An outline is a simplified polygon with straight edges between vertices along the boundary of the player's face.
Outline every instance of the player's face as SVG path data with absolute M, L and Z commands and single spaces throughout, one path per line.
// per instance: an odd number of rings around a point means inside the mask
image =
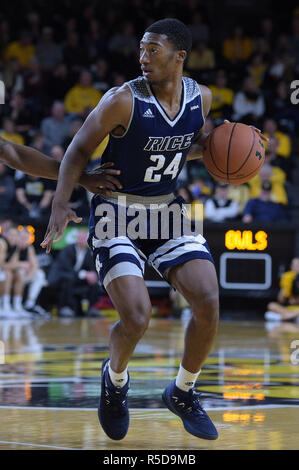
M 183 63 L 185 56 L 185 51 L 177 51 L 172 44 L 168 40 L 166 35 L 164 35 L 153 33 L 145 33 L 140 43 L 140 57 L 139 59 L 143 76 L 151 83 L 159 83 L 168 80 L 179 71 L 179 64 Z

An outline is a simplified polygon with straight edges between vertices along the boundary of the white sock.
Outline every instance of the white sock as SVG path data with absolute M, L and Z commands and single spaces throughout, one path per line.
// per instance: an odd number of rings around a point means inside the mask
M 13 297 L 13 305 L 14 309 L 18 309 L 16 310 L 22 309 L 22 296 L 20 295 L 16 295 L 14 296 Z
M 10 310 L 11 308 L 11 299 L 10 295 L 6 294 L 3 297 L 3 303 L 2 305 L 4 310 Z
M 111 369 L 110 364 L 110 360 L 109 363 L 109 374 L 111 381 L 112 382 L 114 386 L 121 387 L 122 387 L 127 383 L 128 379 L 128 374 L 127 367 L 123 372 L 117 373 L 115 372 Z
M 180 365 L 179 371 L 175 381 L 177 387 L 182 390 L 188 392 L 194 385 L 201 371 L 200 369 L 198 373 L 192 373 L 186 370 Z

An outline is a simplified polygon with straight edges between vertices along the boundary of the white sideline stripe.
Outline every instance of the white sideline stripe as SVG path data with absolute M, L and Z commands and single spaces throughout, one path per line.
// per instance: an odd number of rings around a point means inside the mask
M 1 441 L 0 439 L 0 444 L 9 444 L 27 446 L 32 446 L 37 447 L 48 448 L 64 450 L 81 450 L 77 448 L 62 447 L 58 446 L 44 445 L 33 443 L 18 442 L 12 441 Z
M 272 404 L 267 405 L 242 406 L 232 407 L 224 407 L 226 406 L 218 407 L 205 407 L 205 411 L 229 411 L 233 412 L 235 410 L 265 409 L 286 408 L 298 408 L 298 405 L 294 404 L 294 405 L 285 404 L 287 405 Z M 12 406 L 0 406 L 0 409 L 28 410 L 47 410 L 60 411 L 58 410 L 65 411 L 97 411 L 97 408 L 79 408 L 47 407 L 35 407 L 23 406 L 25 407 L 19 406 L 20 407 Z M 169 409 L 159 408 L 155 409 L 151 408 L 130 408 L 131 411 L 145 412 L 169 412 Z

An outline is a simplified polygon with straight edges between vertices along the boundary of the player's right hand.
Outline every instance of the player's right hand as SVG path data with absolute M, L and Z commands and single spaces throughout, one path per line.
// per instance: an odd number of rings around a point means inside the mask
M 41 244 L 41 247 L 45 249 L 47 254 L 50 253 L 52 247 L 52 243 L 57 243 L 61 238 L 65 229 L 70 221 L 71 222 L 80 223 L 82 220 L 73 210 L 68 207 L 64 207 L 57 205 L 53 204 L 52 209 L 51 215 L 44 239 Z M 56 237 L 54 241 L 55 235 Z

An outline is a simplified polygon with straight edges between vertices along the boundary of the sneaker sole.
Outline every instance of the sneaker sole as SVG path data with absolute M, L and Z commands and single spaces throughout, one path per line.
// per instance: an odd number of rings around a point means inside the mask
M 187 432 L 196 437 L 207 440 L 215 440 L 218 438 L 218 434 L 213 436 L 205 434 L 199 433 L 195 434 L 192 430 L 187 427 L 189 426 L 185 424 L 183 419 L 182 418 L 171 406 L 168 402 L 166 395 L 166 394 L 165 390 L 162 395 L 162 399 L 166 407 L 173 413 L 179 417 L 182 421 L 184 427 Z

